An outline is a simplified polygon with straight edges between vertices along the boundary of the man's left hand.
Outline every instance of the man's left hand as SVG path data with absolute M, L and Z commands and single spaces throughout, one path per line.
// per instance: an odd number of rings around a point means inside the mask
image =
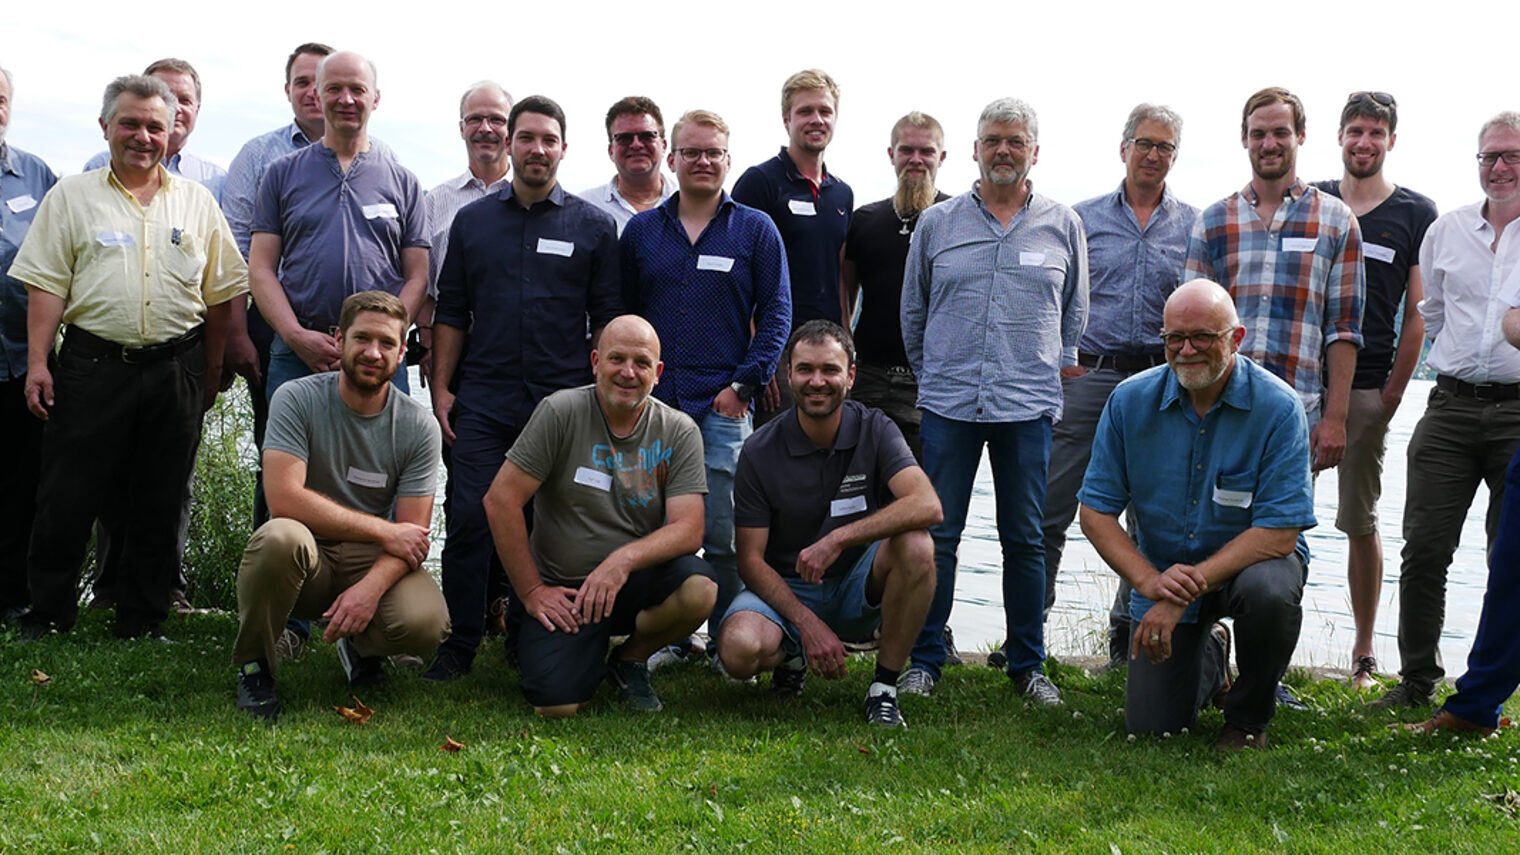
M 1158 664 L 1170 658 L 1172 654 L 1172 635 L 1186 607 L 1165 601 L 1155 602 L 1146 613 L 1139 625 L 1132 630 L 1131 658 L 1136 658 L 1143 650 L 1151 663 Z
M 1346 433 L 1344 420 L 1335 420 L 1322 418 L 1311 432 L 1310 439 L 1313 471 L 1319 471 L 1337 466 L 1344 456 L 1346 445 Z
M 626 583 L 632 568 L 625 565 L 614 556 L 609 556 L 590 573 L 573 596 L 573 601 L 579 613 L 580 625 L 589 625 L 611 617 L 618 592 Z
M 341 638 L 358 635 L 367 628 L 376 610 L 380 596 L 383 592 L 373 590 L 362 580 L 338 595 L 322 616 L 329 621 L 323 637 L 330 644 Z
M 825 573 L 838 558 L 842 550 L 835 543 L 832 535 L 826 535 L 800 552 L 796 564 L 796 571 L 803 580 L 813 584 L 821 584 Z

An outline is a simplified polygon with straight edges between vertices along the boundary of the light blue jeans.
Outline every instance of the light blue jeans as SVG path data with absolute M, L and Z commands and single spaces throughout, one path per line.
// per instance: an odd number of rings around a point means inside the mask
M 729 417 L 711 409 L 705 415 L 700 426 L 703 443 L 708 492 L 705 498 L 705 523 L 703 557 L 712 568 L 718 587 L 717 601 L 711 614 L 721 619 L 742 587 L 738 574 L 735 553 L 735 535 L 733 489 L 737 463 L 742 446 L 753 431 L 751 417 L 748 413 L 742 418 Z M 715 634 L 716 627 L 710 624 L 709 632 Z

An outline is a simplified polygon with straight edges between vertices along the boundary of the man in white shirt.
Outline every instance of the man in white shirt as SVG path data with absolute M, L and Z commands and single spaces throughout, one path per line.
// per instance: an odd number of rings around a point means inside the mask
M 617 172 L 608 183 L 577 194 L 614 217 L 619 237 L 633 215 L 651 209 L 670 197 L 677 189 L 676 182 L 662 173 L 660 166 L 665 159 L 668 146 L 661 111 L 655 102 L 643 96 L 628 96 L 617 101 L 608 110 L 605 121 L 608 138 L 608 155 Z

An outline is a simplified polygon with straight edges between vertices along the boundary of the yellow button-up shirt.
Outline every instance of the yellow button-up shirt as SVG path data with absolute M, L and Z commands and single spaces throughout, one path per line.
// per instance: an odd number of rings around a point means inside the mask
M 160 166 L 161 187 L 147 206 L 143 206 L 116 178 L 109 167 L 61 179 L 42 201 L 29 232 L 10 270 L 10 275 L 34 288 L 64 299 L 63 322 L 129 348 L 157 344 L 185 334 L 203 323 L 207 307 L 222 304 L 248 291 L 248 270 L 213 195 L 194 181 L 173 176 Z

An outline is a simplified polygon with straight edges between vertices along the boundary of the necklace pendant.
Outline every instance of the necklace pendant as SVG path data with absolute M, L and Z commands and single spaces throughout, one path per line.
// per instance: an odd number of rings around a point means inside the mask
M 902 235 L 910 235 L 911 233 L 907 223 L 903 222 L 900 229 L 899 234 Z

